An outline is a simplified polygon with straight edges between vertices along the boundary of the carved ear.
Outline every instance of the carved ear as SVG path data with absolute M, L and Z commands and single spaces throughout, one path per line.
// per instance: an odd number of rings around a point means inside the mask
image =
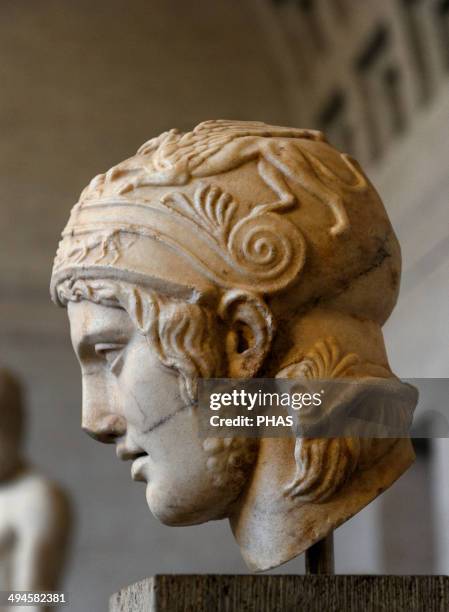
M 228 326 L 225 348 L 228 362 L 228 376 L 234 378 L 250 378 L 256 375 L 269 351 L 274 332 L 274 323 L 272 313 L 261 297 L 242 290 L 230 290 L 223 297 L 219 306 L 218 313 Z

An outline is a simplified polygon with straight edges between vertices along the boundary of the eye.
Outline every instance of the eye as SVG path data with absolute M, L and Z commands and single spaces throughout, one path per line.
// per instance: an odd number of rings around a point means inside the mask
M 97 343 L 95 346 L 95 351 L 97 355 L 104 359 L 107 363 L 110 369 L 114 374 L 118 375 L 120 371 L 122 363 L 123 357 L 123 351 L 126 345 L 117 343 Z

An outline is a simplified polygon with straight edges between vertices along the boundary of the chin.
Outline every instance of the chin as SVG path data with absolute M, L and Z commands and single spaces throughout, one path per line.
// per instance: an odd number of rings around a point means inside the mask
M 151 485 L 147 485 L 146 494 L 146 500 L 151 513 L 162 523 L 168 526 L 185 526 L 199 524 L 212 520 L 220 519 L 225 517 L 225 512 L 218 512 L 212 501 L 207 508 L 195 506 L 193 503 L 190 507 L 180 506 L 175 498 L 166 497 L 162 497 L 155 495 Z

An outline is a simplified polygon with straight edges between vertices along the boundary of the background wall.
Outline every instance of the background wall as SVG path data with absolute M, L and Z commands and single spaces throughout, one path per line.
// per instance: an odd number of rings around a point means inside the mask
M 150 137 L 172 127 L 187 129 L 206 118 L 258 119 L 273 123 L 326 128 L 334 143 L 355 154 L 365 165 L 384 199 L 403 246 L 404 272 L 401 300 L 385 331 L 393 368 L 401 376 L 448 376 L 448 293 L 449 93 L 446 75 L 444 3 L 431 0 L 356 2 L 350 0 L 306 2 L 251 0 L 134 0 L 128 4 L 118 0 L 39 0 L 2 0 L 0 7 L 0 128 L 0 333 L 1 361 L 21 375 L 28 390 L 29 414 L 27 452 L 35 463 L 70 492 L 76 511 L 76 530 L 64 587 L 71 596 L 73 612 L 105 609 L 107 597 L 121 586 L 157 572 L 246 572 L 226 522 L 186 528 L 163 527 L 152 518 L 146 507 L 143 487 L 130 481 L 128 465 L 116 461 L 113 449 L 99 445 L 80 432 L 80 384 L 78 367 L 70 345 L 65 312 L 51 305 L 47 293 L 52 259 L 70 208 L 91 177 L 131 154 Z M 437 534 L 448 533 L 449 491 L 445 468 L 449 459 L 446 442 L 439 442 L 433 454 L 422 454 L 413 468 L 394 487 L 335 533 L 338 572 L 371 572 L 424 573 L 449 571 L 449 542 Z M 303 572 L 302 558 L 283 566 L 278 572 Z

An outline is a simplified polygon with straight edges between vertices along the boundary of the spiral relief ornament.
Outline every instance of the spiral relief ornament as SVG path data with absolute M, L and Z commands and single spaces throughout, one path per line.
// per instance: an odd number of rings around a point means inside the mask
M 332 150 L 320 132 L 251 122 L 216 120 L 202 123 L 188 133 L 171 130 L 149 141 L 133 156 L 94 178 L 74 207 L 56 259 L 51 293 L 57 299 L 56 285 L 69 276 L 84 276 L 92 265 L 110 275 L 114 266 L 128 277 L 162 281 L 169 277 L 174 286 L 183 286 L 190 273 L 195 280 L 187 286 L 187 291 L 209 290 L 209 282 L 225 289 L 257 290 L 260 294 L 270 294 L 283 290 L 298 280 L 305 261 L 306 242 L 299 228 L 309 231 L 310 222 L 323 224 L 338 251 L 342 247 L 340 236 L 347 235 L 351 225 L 346 202 L 369 189 L 366 178 L 350 158 Z M 174 252 L 180 262 L 177 270 L 168 263 L 166 273 L 156 259 L 169 260 Z M 233 179 L 240 166 L 247 175 L 243 181 Z M 162 255 L 161 244 L 167 246 L 166 257 Z M 188 268 L 182 272 L 184 262 Z
M 238 206 L 233 196 L 215 185 L 208 183 L 200 183 L 191 198 L 180 192 L 175 192 L 165 195 L 161 203 L 172 211 L 179 221 L 188 225 L 194 224 L 200 231 L 196 234 L 203 244 L 195 252 L 189 251 L 189 257 L 202 267 L 209 277 L 223 286 L 249 288 L 256 282 L 263 292 L 272 292 L 283 288 L 295 279 L 304 264 L 305 256 L 305 241 L 299 229 L 282 215 L 282 211 L 276 212 L 269 211 L 263 206 L 255 207 L 249 215 L 237 220 L 235 218 Z M 213 258 L 206 256 L 207 248 L 211 248 L 219 257 L 219 265 L 212 264 Z
M 253 279 L 261 283 L 265 283 L 273 290 L 288 283 L 295 278 L 304 264 L 305 254 L 305 242 L 300 232 L 292 223 L 276 214 L 268 212 L 257 215 L 245 217 L 234 226 L 229 236 L 228 247 L 233 268 L 241 275 L 248 278 L 248 282 Z

